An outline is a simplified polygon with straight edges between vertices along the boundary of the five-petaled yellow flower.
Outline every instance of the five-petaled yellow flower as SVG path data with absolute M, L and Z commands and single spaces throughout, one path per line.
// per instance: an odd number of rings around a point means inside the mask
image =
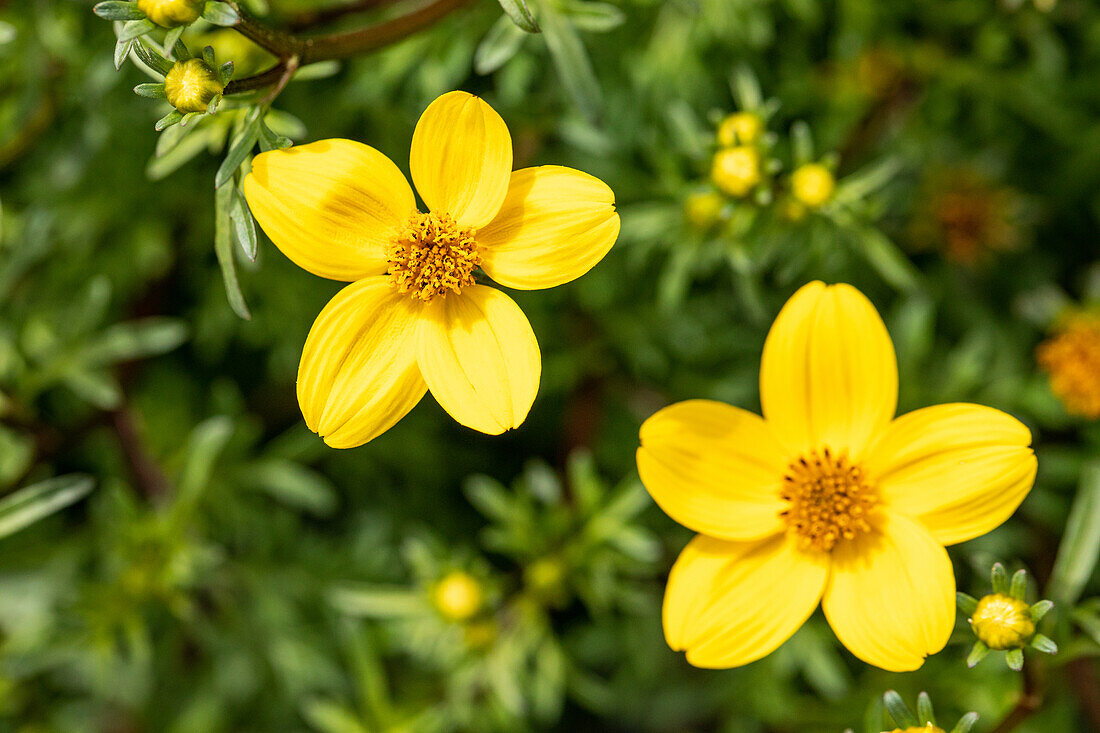
M 569 167 L 543 166 L 512 171 L 512 143 L 506 124 L 486 102 L 465 92 L 451 92 L 436 99 L 422 115 L 412 135 L 410 174 L 429 213 L 418 212 L 412 189 L 397 166 L 377 150 L 357 142 L 335 139 L 257 155 L 243 186 L 250 208 L 265 232 L 289 259 L 318 276 L 351 282 L 321 311 L 306 340 L 298 373 L 297 394 L 307 425 L 335 448 L 363 445 L 394 425 L 430 390 L 441 406 L 463 425 L 494 435 L 522 424 L 537 393 L 541 369 L 540 351 L 530 324 L 515 302 L 501 291 L 475 282 L 478 268 L 502 286 L 541 290 L 581 277 L 606 255 L 619 234 L 613 192 L 600 180 Z
M 840 641 L 863 661 L 891 671 L 914 670 L 946 644 L 955 622 L 955 580 L 945 546 L 972 539 L 997 527 L 1012 514 L 1033 485 L 1037 465 L 1028 428 L 1005 413 L 974 404 L 949 404 L 923 408 L 894 419 L 899 381 L 891 338 L 873 305 L 853 287 L 813 282 L 800 289 L 780 312 L 766 340 L 761 363 L 760 390 L 763 416 L 707 399 L 677 403 L 660 411 L 643 423 L 637 459 L 641 478 L 656 502 L 675 520 L 699 533 L 685 548 L 670 573 L 663 612 L 666 640 L 695 666 L 721 668 L 742 665 L 767 655 L 793 634 L 820 605 Z

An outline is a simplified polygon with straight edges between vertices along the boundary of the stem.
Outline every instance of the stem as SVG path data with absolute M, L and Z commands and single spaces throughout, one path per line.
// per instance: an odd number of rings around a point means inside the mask
M 330 23 L 345 16 L 374 9 L 388 4 L 405 1 L 403 0 L 354 0 L 343 5 L 311 10 L 305 10 L 285 20 L 285 25 L 290 31 L 305 30 L 315 26 Z
M 226 88 L 225 95 L 249 91 L 279 83 L 284 77 L 291 59 L 296 57 L 298 67 L 322 61 L 348 58 L 386 46 L 428 27 L 470 0 L 431 0 L 419 8 L 399 17 L 360 29 L 311 37 L 301 37 L 262 25 L 242 11 L 235 3 L 230 3 L 238 12 L 240 20 L 233 28 L 279 58 L 278 65 L 257 75 L 232 82 Z
M 995 727 L 991 733 L 1008 733 L 1040 709 L 1043 702 L 1043 694 L 1039 683 L 1034 665 L 1025 658 L 1023 669 L 1023 688 L 1020 699 L 1006 717 Z

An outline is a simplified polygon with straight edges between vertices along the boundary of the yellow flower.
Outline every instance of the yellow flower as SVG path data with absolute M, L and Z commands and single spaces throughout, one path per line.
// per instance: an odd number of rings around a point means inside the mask
M 205 112 L 208 106 L 215 96 L 222 93 L 224 88 L 219 79 L 216 71 L 212 69 L 201 58 L 192 58 L 187 60 L 176 62 L 168 72 L 165 78 L 165 92 L 168 102 L 179 111 L 185 113 Z
M 720 146 L 727 147 L 738 145 L 752 145 L 759 140 L 764 129 L 764 123 L 759 115 L 747 112 L 737 112 L 729 115 L 721 121 L 717 131 L 717 139 Z
M 992 650 L 1001 650 L 1024 646 L 1035 632 L 1035 625 L 1028 614 L 1029 606 L 1023 601 L 997 592 L 983 597 L 978 602 L 969 622 L 977 638 Z
M 827 202 L 832 196 L 835 189 L 835 180 L 831 172 L 824 165 L 814 163 L 802 165 L 791 174 L 791 193 L 798 202 L 810 208 L 816 208 Z
M 764 417 L 715 401 L 693 400 L 666 407 L 643 423 L 637 459 L 640 476 L 652 497 L 670 517 L 699 533 L 685 548 L 670 573 L 663 611 L 665 637 L 673 650 L 685 650 L 690 664 L 715 668 L 739 666 L 767 655 L 793 634 L 820 605 L 840 641 L 863 661 L 891 671 L 913 670 L 945 645 L 955 621 L 955 581 L 945 546 L 981 536 L 1007 520 L 1031 488 L 1037 468 L 1028 429 L 1009 415 L 980 405 L 952 404 L 923 408 L 894 419 L 898 382 L 894 349 L 883 322 L 869 300 L 850 285 L 813 282 L 800 289 L 780 312 L 767 337 L 761 362 L 760 391 Z
M 761 156 L 756 148 L 748 146 L 737 146 L 718 151 L 713 158 L 711 177 L 717 187 L 730 196 L 742 197 L 748 194 L 761 180 Z
M 457 570 L 449 573 L 433 587 L 431 595 L 433 604 L 442 616 L 453 621 L 461 621 L 470 618 L 480 610 L 483 600 L 483 594 L 481 586 L 474 578 L 467 573 Z
M 726 201 L 721 195 L 713 191 L 703 191 L 690 194 L 684 201 L 684 213 L 689 223 L 696 228 L 704 230 L 708 229 L 720 220 Z
M 356 142 L 335 139 L 258 155 L 243 185 L 252 212 L 272 241 L 295 263 L 320 277 L 353 282 L 328 303 L 316 320 L 304 345 L 296 391 L 307 425 L 334 448 L 361 446 L 394 425 L 430 390 L 441 406 L 462 424 L 488 434 L 499 434 L 524 422 L 538 389 L 541 369 L 540 351 L 529 322 L 515 302 L 501 291 L 475 282 L 476 267 L 503 286 L 525 290 L 554 287 L 583 275 L 607 254 L 620 230 L 612 192 L 602 181 L 579 171 L 555 165 L 512 170 L 512 144 L 506 124 L 487 103 L 464 92 L 451 92 L 436 99 L 421 116 L 413 134 L 410 166 L 413 180 L 430 213 L 418 212 L 411 187 L 397 166 L 377 150 Z
M 201 16 L 205 2 L 205 0 L 137 0 L 139 10 L 157 25 L 167 28 L 171 28 L 192 23 Z
M 1050 375 L 1051 387 L 1068 411 L 1092 419 L 1100 418 L 1100 316 L 1088 313 L 1079 313 L 1066 320 L 1052 337 L 1040 344 L 1036 353 L 1037 362 Z

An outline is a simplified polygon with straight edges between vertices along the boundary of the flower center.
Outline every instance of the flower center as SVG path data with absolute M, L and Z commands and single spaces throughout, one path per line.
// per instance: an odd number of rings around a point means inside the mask
M 450 215 L 416 212 L 409 220 L 403 229 L 399 230 L 387 249 L 390 281 L 400 293 L 408 293 L 415 299 L 427 301 L 437 295 L 444 296 L 449 292 L 460 293 L 462 288 L 475 284 L 474 271 L 481 261 L 473 235 L 473 228 L 460 228 Z
M 977 637 L 991 649 L 998 650 L 1021 646 L 1035 631 L 1035 624 L 1027 614 L 1028 606 L 1024 602 L 1002 594 L 992 594 L 981 598 L 969 622 Z
M 789 507 L 779 513 L 790 531 L 797 535 L 801 548 L 829 552 L 841 539 L 850 540 L 872 529 L 868 520 L 872 511 L 880 503 L 876 487 L 868 479 L 859 465 L 850 462 L 846 454 L 835 454 L 825 447 L 821 452 L 813 451 L 791 463 L 785 475 L 780 497 L 789 503 Z

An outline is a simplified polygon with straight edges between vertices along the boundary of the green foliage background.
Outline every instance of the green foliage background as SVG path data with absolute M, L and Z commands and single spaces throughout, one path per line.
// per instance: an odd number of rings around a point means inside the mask
M 1021 4 L 988 0 L 695 0 L 535 3 L 538 17 L 562 25 L 553 59 L 542 36 L 508 31 L 497 3 L 472 2 L 427 32 L 288 86 L 276 103 L 284 132 L 300 142 L 338 136 L 367 141 L 407 168 L 408 143 L 419 112 L 440 93 L 458 88 L 484 95 L 510 125 L 518 165 L 568 164 L 599 176 L 615 190 L 624 226 L 619 244 L 587 277 L 554 290 L 513 294 L 531 320 L 545 357 L 541 392 L 524 427 L 498 438 L 460 428 L 429 398 L 386 435 L 357 450 L 331 451 L 304 427 L 293 393 L 297 360 L 310 323 L 340 285 L 301 272 L 262 237 L 255 264 L 237 252 L 237 266 L 251 321 L 230 310 L 214 252 L 214 178 L 234 114 L 231 102 L 158 159 L 153 124 L 167 109 L 129 91 L 147 78 L 132 65 L 112 67 L 113 30 L 81 0 L 13 0 L 0 5 L 0 484 L 5 491 L 76 471 L 96 479 L 88 498 L 0 542 L 0 729 L 18 731 L 395 731 L 399 730 L 888 731 L 880 700 L 884 690 L 928 691 L 948 728 L 969 709 L 982 715 L 975 731 L 991 731 L 1019 700 L 1021 678 L 994 656 L 970 671 L 963 661 L 973 639 L 963 618 L 950 645 L 918 672 L 898 676 L 866 667 L 840 647 L 819 615 L 774 655 L 741 670 L 697 671 L 663 644 L 659 611 L 666 571 L 689 536 L 650 502 L 633 469 L 639 423 L 675 400 L 705 396 L 756 410 L 759 352 L 772 317 L 795 288 L 812 278 L 855 283 L 880 307 L 898 347 L 902 411 L 946 401 L 980 401 L 1018 415 L 1035 433 L 1040 470 L 1036 487 L 1013 519 L 992 534 L 952 550 L 960 590 L 984 594 L 992 561 L 1028 569 L 1060 606 L 1043 628 L 1062 648 L 1057 658 L 1029 659 L 1044 701 L 1016 731 L 1086 731 L 1096 724 L 1100 607 L 1094 558 L 1100 530 L 1100 425 L 1066 414 L 1033 361 L 1035 345 L 1070 304 L 1100 304 L 1100 8 L 1084 0 Z M 790 166 L 804 120 L 818 156 L 837 152 L 841 187 L 869 171 L 888 172 L 841 213 L 785 220 L 778 207 L 738 202 L 729 221 L 700 229 L 682 215 L 685 197 L 705 188 L 715 120 L 737 107 L 730 83 L 738 69 L 775 102 L 772 156 Z M 466 571 L 484 585 L 485 607 L 474 620 L 449 622 L 431 606 L 431 587 L 454 568 Z M 195 29 L 184 38 L 194 49 L 209 41 L 245 75 L 249 51 Z M 944 256 L 949 237 L 966 235 L 990 249 L 974 263 Z M 940 217 L 943 192 L 958 193 L 969 222 L 952 231 Z M 311 3 L 271 0 L 271 23 Z

